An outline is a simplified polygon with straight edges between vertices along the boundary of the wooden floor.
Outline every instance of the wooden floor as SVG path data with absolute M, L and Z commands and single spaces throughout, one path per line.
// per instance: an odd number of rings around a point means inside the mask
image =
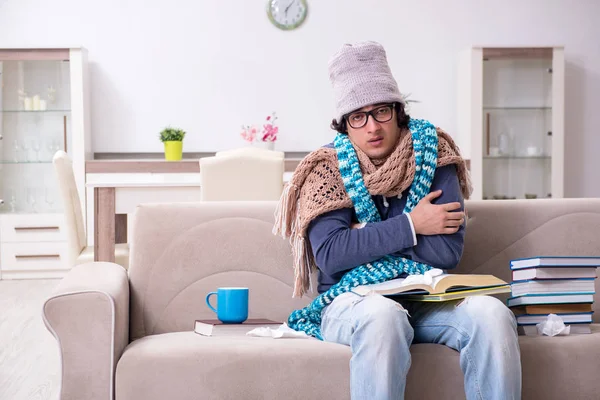
M 58 348 L 54 338 L 45 327 L 42 319 L 41 312 L 43 303 L 59 280 L 0 280 L 0 399 L 13 400 L 58 400 L 60 382 L 59 377 L 60 370 Z

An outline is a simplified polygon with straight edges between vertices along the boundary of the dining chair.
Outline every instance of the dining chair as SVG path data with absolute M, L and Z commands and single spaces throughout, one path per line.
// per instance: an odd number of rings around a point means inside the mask
M 226 201 L 231 200 L 248 201 L 279 200 L 283 189 L 284 158 L 267 154 L 240 152 L 236 152 L 212 157 L 200 157 L 200 173 L 201 201 Z
M 53 158 L 53 164 L 58 180 L 61 198 L 63 203 L 66 229 L 68 246 L 68 261 L 70 266 L 81 264 L 94 261 L 94 246 L 87 246 L 87 241 L 82 210 L 79 195 L 77 189 L 71 160 L 64 151 L 57 151 Z M 127 269 L 129 262 L 129 248 L 127 243 L 115 245 L 115 263 L 122 266 Z
M 234 155 L 241 155 L 248 154 L 246 155 L 265 156 L 271 156 L 277 158 L 284 158 L 285 154 L 283 151 L 279 151 L 271 150 L 266 149 L 252 146 L 245 146 L 247 147 L 235 148 L 216 152 L 215 156 Z

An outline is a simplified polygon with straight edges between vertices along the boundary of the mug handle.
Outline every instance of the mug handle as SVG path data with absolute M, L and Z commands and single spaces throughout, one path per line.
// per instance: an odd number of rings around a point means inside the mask
M 206 297 L 206 303 L 209 308 L 216 313 L 218 313 L 216 309 L 210 304 L 210 297 L 213 295 L 217 295 L 217 292 L 210 292 Z

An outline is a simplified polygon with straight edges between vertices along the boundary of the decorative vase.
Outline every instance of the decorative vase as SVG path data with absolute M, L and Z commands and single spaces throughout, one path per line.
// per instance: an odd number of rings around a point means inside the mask
M 254 143 L 254 146 L 265 149 L 270 150 L 274 150 L 274 148 L 275 142 L 269 141 L 259 141 Z
M 178 161 L 182 159 L 182 147 L 183 141 L 165 141 L 164 143 L 165 159 L 168 161 Z

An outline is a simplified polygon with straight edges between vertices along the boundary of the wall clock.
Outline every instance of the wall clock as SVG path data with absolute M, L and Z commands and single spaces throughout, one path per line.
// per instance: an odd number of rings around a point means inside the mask
M 290 30 L 298 28 L 306 19 L 308 7 L 306 0 L 269 0 L 267 6 L 267 14 L 271 22 L 280 29 L 285 30 Z

